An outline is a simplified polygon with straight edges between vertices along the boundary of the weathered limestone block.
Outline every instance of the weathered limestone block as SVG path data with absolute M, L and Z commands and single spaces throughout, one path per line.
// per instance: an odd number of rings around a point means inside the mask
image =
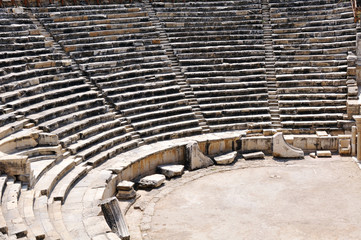
M 104 216 L 109 226 L 112 230 L 112 231 L 116 233 L 120 239 L 125 240 L 129 240 L 130 236 L 128 228 L 126 224 L 124 216 L 119 206 L 118 200 L 114 197 L 106 199 L 99 204 L 100 205 Z
M 214 156 L 214 161 L 215 159 L 216 164 L 221 165 L 231 164 L 235 159 L 237 155 L 237 151 L 232 151 L 234 152 L 231 152 L 227 154 L 215 157 Z
M 353 114 L 354 115 L 358 115 L 360 112 L 360 108 L 361 102 L 360 104 L 359 100 L 347 100 L 346 107 L 347 105 L 347 115 L 348 119 L 352 119 Z
M 134 198 L 136 195 L 136 193 L 133 187 L 134 187 L 134 183 L 130 181 L 123 181 L 119 183 L 118 182 L 117 189 L 117 193 L 116 197 L 121 200 L 126 200 Z
M 0 152 L 0 171 L 7 174 L 11 176 L 28 174 L 28 172 L 27 172 L 30 168 L 30 164 L 27 160 L 28 158 L 27 156 L 15 155 L 11 155 Z
M 37 138 L 38 135 L 34 133 L 35 134 L 31 133 L 31 134 L 18 135 L 14 134 L 14 136 L 10 136 L 1 140 L 0 143 L 0 151 L 6 153 L 11 153 L 17 150 L 20 150 L 34 147 L 38 145 Z
M 317 151 L 316 154 L 317 152 L 317 157 L 331 157 L 332 156 L 331 151 L 325 150 L 321 150 L 323 151 Z
M 312 152 L 314 153 L 310 153 L 309 156 L 313 158 L 316 158 L 316 153 Z
M 188 165 L 188 169 L 190 170 L 194 170 L 196 169 L 210 167 L 208 166 L 214 165 L 214 163 L 210 158 L 206 156 L 201 152 L 198 144 L 196 141 L 192 141 L 186 145 L 186 161 Z
M 166 179 L 166 177 L 164 175 L 160 174 L 152 174 L 154 175 L 150 175 L 143 178 L 138 182 L 139 184 L 139 188 L 156 188 L 162 185 L 162 184 Z
M 273 136 L 273 155 L 274 157 L 285 158 L 303 158 L 304 156 L 304 152 L 300 149 L 292 146 L 287 143 L 283 137 L 283 135 L 282 133 L 278 133 Z
M 177 176 L 181 176 L 184 172 L 184 165 L 161 165 L 157 167 L 160 173 L 164 175 L 168 178 L 176 177 Z
M 39 137 L 38 141 L 39 145 L 46 145 L 57 146 L 59 143 L 58 136 L 54 134 L 46 133 L 39 133 Z
M 254 153 L 242 154 L 242 155 L 245 160 L 252 160 L 259 159 L 263 159 L 265 158 L 265 154 L 262 152 L 252 152 Z
M 339 148 L 338 150 L 340 155 L 350 155 L 351 153 L 351 139 L 347 138 L 349 139 L 339 139 Z

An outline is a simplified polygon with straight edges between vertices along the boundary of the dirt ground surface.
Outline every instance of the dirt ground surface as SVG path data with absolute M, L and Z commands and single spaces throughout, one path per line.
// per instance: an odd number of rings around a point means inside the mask
M 357 165 L 352 159 L 347 157 L 334 156 L 330 158 L 322 158 L 314 159 L 307 157 L 303 160 L 298 160 L 283 162 L 277 162 L 269 158 L 263 161 L 239 162 L 224 170 L 220 167 L 213 167 L 197 172 L 188 172 L 181 178 L 171 181 L 159 189 L 141 193 L 142 197 L 136 203 L 135 208 L 141 208 L 143 212 L 132 208 L 127 215 L 127 221 L 140 228 L 142 233 L 134 233 L 133 239 L 176 240 L 211 240 L 270 239 L 328 239 L 361 239 L 361 171 Z M 138 228 L 130 227 L 131 233 Z M 141 221 L 137 225 L 134 221 Z

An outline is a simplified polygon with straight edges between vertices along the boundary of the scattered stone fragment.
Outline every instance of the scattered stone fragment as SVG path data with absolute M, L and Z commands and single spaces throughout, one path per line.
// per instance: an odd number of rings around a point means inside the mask
M 167 178 L 162 174 L 154 174 L 145 177 L 141 179 L 140 178 L 139 184 L 139 188 L 156 188 L 160 186 L 165 180 Z
M 316 135 L 319 137 L 324 137 L 328 136 L 328 133 L 325 131 L 316 131 Z
M 117 186 L 117 192 L 118 190 L 116 197 L 120 200 L 126 200 L 134 198 L 136 196 L 136 192 L 133 187 L 134 187 L 134 183 L 130 181 L 121 181 Z
M 177 176 L 181 176 L 184 172 L 184 165 L 162 165 L 158 166 L 158 171 L 159 169 L 160 173 L 164 175 L 168 178 L 176 177 Z
M 324 151 L 317 151 L 317 157 L 331 157 L 332 156 L 331 151 L 327 150 L 322 150 Z
M 119 206 L 119 204 L 118 200 L 114 197 L 103 200 L 99 205 L 100 205 L 105 219 L 111 229 L 116 232 L 117 235 L 123 240 L 130 240 L 130 236 L 129 231 L 127 225 L 125 221 L 125 218 Z
M 246 154 L 242 154 L 243 158 L 246 160 L 262 159 L 266 158 L 265 157 L 264 153 L 261 151 L 259 152 L 250 153 Z
M 214 165 L 214 163 L 210 158 L 206 156 L 201 152 L 197 141 L 192 141 L 186 145 L 186 159 L 188 166 L 189 170 L 193 170 L 203 168 L 210 167 L 208 166 Z
M 235 152 L 231 152 L 227 154 L 215 157 L 214 158 L 215 162 L 219 165 L 223 165 L 230 164 L 234 161 L 237 155 L 237 151 L 233 151 Z
M 310 153 L 309 156 L 313 158 L 316 158 L 316 153 Z
M 280 132 L 273 136 L 273 156 L 279 158 L 302 158 L 304 157 L 304 153 L 302 149 L 295 147 L 287 143 L 284 138 L 282 133 Z

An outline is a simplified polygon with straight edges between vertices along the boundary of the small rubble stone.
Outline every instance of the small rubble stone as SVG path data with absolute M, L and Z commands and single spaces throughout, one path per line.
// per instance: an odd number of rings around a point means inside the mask
M 140 178 L 139 184 L 139 188 L 156 188 L 160 186 L 165 180 L 167 178 L 162 174 L 154 174 L 145 177 L 141 179 Z
M 214 158 L 215 162 L 219 165 L 223 165 L 230 164 L 234 161 L 237 155 L 237 151 L 232 151 L 234 152 L 231 152 L 227 154 L 215 157 Z
M 264 159 L 265 157 L 264 153 L 261 151 L 259 152 L 250 153 L 246 154 L 242 154 L 243 158 L 246 160 L 260 159 Z
M 327 150 L 322 150 L 324 151 L 317 151 L 317 156 L 320 157 L 331 157 L 332 156 L 331 151 Z
M 162 165 L 158 166 L 158 171 L 159 169 L 160 173 L 164 175 L 168 178 L 176 177 L 177 176 L 181 176 L 184 172 L 184 165 Z
M 316 153 L 310 153 L 309 156 L 313 158 L 316 158 Z

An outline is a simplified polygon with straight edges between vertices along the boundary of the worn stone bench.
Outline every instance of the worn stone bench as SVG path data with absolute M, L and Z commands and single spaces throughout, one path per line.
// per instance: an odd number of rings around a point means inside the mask
M 342 99 L 305 99 L 299 100 L 301 99 L 283 100 L 279 100 L 279 104 L 280 108 L 294 107 L 301 106 L 324 106 L 322 105 L 331 106 L 339 106 L 341 105 L 346 106 L 346 98 Z
M 89 99 L 89 93 L 82 95 L 79 94 L 71 97 L 72 98 L 67 98 L 68 102 L 64 101 L 60 99 L 55 99 L 58 101 L 51 102 L 56 105 L 46 110 L 40 110 L 42 106 L 46 106 L 47 105 L 39 104 L 38 112 L 27 116 L 27 118 L 31 119 L 35 123 L 39 124 L 48 120 L 58 117 L 62 115 L 67 114 L 92 107 L 100 106 L 104 104 L 104 99 L 94 99 L 86 100 Z M 59 105 L 64 104 L 66 105 Z M 51 105 L 53 104 L 48 104 Z
M 51 132 L 57 129 L 61 128 L 65 126 L 69 127 L 69 125 L 75 122 L 81 121 L 84 119 L 91 118 L 91 117 L 99 115 L 99 118 L 102 114 L 106 114 L 108 109 L 106 106 L 101 106 L 97 107 L 91 108 L 76 112 L 53 119 L 39 124 L 39 128 L 48 132 Z M 69 128 L 67 132 L 71 132 L 71 128 L 70 130 Z
M 112 81 L 106 81 L 107 79 L 102 76 L 98 77 L 94 77 L 91 79 L 95 82 L 97 82 L 97 86 L 101 87 L 103 89 L 113 88 L 116 89 L 117 87 L 126 86 L 132 84 L 144 84 L 148 82 L 153 81 L 156 79 L 159 80 L 168 81 L 172 82 L 175 78 L 175 74 L 171 72 L 169 73 L 158 74 L 154 76 L 146 76 L 148 75 L 142 76 L 133 77 L 122 79 L 108 79 Z
M 60 98 L 64 96 L 68 96 L 77 93 L 85 92 L 89 90 L 91 90 L 90 89 L 89 85 L 85 85 L 72 86 L 52 91 L 43 92 L 42 94 L 34 95 L 35 96 L 24 97 L 14 101 L 7 103 L 7 105 L 15 110 L 19 109 L 35 104 L 43 102 L 49 99 L 53 99 Z M 29 115 L 32 112 L 28 112 Z
M 159 98 L 153 98 L 148 101 L 145 99 L 129 102 L 122 105 L 118 103 L 119 109 L 123 109 L 120 111 L 131 120 L 137 121 L 137 119 L 141 119 L 146 118 L 149 114 L 151 118 L 153 112 L 157 116 L 159 110 L 160 112 L 165 111 L 176 111 L 187 111 L 190 109 L 188 105 L 185 110 L 184 110 L 183 106 L 187 105 L 187 100 L 184 99 L 184 94 L 176 94 L 171 98 L 162 96 Z M 133 105 L 131 108 L 131 103 Z
M 286 94 L 297 94 L 295 93 L 302 94 L 323 93 L 323 94 L 332 93 L 346 93 L 347 91 L 347 86 L 311 86 L 307 87 L 295 87 L 281 88 L 277 88 L 277 92 L 279 95 Z
M 263 92 L 265 93 L 261 93 L 242 95 L 226 95 L 222 96 L 218 95 L 219 96 L 214 96 L 198 98 L 197 100 L 200 105 L 207 104 L 219 103 L 230 102 L 235 102 L 252 101 L 263 100 L 267 99 L 268 95 L 268 93 Z
M 208 118 L 206 119 L 208 124 L 212 125 L 227 124 L 231 125 L 234 123 L 249 123 L 256 122 L 254 123 L 261 122 L 269 122 L 271 117 L 270 114 L 254 114 L 254 115 L 234 116 L 226 116 L 219 118 L 220 117 L 212 118 Z
M 180 86 L 168 86 L 166 87 L 140 90 L 133 92 L 126 92 L 122 94 L 108 96 L 109 100 L 110 98 L 112 102 L 117 102 L 128 101 L 136 99 L 140 99 L 144 98 L 161 96 L 165 96 L 179 93 L 180 88 L 178 87 Z
M 8 228 L 8 233 L 9 237 L 14 236 L 17 238 L 26 237 L 28 232 L 27 227 L 23 219 L 20 215 L 18 208 L 18 198 L 20 194 L 21 184 L 20 182 L 14 182 L 14 179 L 8 179 L 4 193 L 2 197 L 2 212 Z
M 176 115 L 171 115 L 168 113 L 164 113 L 164 115 L 156 118 L 154 119 L 145 119 L 142 121 L 134 121 L 134 119 L 132 119 L 132 125 L 135 131 L 141 130 L 142 129 L 151 128 L 158 125 L 164 125 L 176 122 L 181 122 L 195 119 L 194 113 L 191 112 L 191 109 L 188 109 L 188 112 L 184 113 L 174 111 L 174 114 L 178 114 Z
M 112 149 L 113 153 L 111 154 L 117 154 L 124 150 L 124 147 L 120 146 L 131 142 L 132 140 L 132 134 L 130 133 L 124 133 L 124 134 L 116 136 L 112 138 L 102 141 L 95 145 L 91 145 L 81 151 L 76 153 L 76 156 L 82 158 L 84 162 L 85 161 L 95 156 L 100 153 L 109 149 Z M 109 153 L 110 152 L 107 152 L 107 157 Z M 95 136 L 98 137 L 100 136 Z
M 112 124 L 116 115 L 113 113 L 102 113 L 104 114 L 100 114 L 97 116 L 89 117 L 82 120 L 76 121 L 72 123 L 59 128 L 53 131 L 53 133 L 58 135 L 61 143 L 63 147 L 66 147 L 71 144 L 76 142 L 77 140 L 81 138 L 80 132 L 81 134 L 82 130 L 83 132 L 87 129 L 92 129 L 93 132 L 100 132 L 102 129 L 103 124 Z
M 206 103 L 202 103 L 201 102 L 200 107 L 202 111 L 203 112 L 215 110 L 231 109 L 244 108 L 248 108 L 246 107 L 252 108 L 267 107 L 268 105 L 268 101 L 266 100 L 258 100 L 254 101 L 250 101 L 230 102 L 226 102 L 212 103 L 208 104 Z
M 345 113 L 346 111 L 346 106 L 329 106 L 315 105 L 313 106 L 308 106 L 288 107 L 280 107 L 280 114 L 284 115 L 299 114 L 309 114 L 328 113 Z
M 0 77 L 0 83 L 3 84 L 7 84 L 7 83 L 19 81 L 37 77 L 47 75 L 55 75 L 59 72 L 59 68 L 58 67 L 49 67 L 51 68 L 37 69 L 33 69 L 16 73 L 11 73 L 7 75 Z M 62 67 L 64 68 L 60 68 L 60 69 L 64 71 L 68 71 L 72 69 L 69 67 Z
M 124 126 L 120 126 L 120 121 L 116 120 L 113 122 L 109 122 L 100 126 L 94 130 L 90 129 L 83 130 L 83 131 L 79 133 L 80 137 L 80 139 L 75 143 L 69 146 L 68 145 L 68 149 L 72 154 L 76 154 L 78 152 L 82 151 L 84 149 L 94 145 L 101 144 L 106 140 L 119 136 L 126 134 L 126 129 Z
M 178 138 L 190 136 L 197 135 L 202 133 L 202 128 L 200 127 L 194 127 L 192 128 L 186 128 L 181 130 L 175 131 L 169 131 L 162 133 L 154 135 L 146 136 L 148 137 L 143 137 L 143 141 L 148 144 L 153 143 L 159 141 L 163 141 Z

